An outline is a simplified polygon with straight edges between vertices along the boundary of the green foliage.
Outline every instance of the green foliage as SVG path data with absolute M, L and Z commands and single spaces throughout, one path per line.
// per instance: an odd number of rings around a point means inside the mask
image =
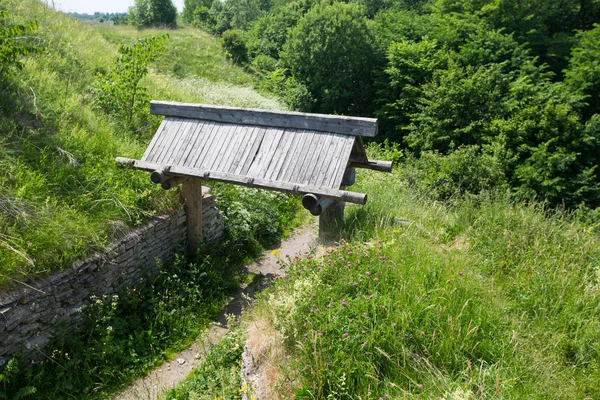
M 71 266 L 73 262 L 99 250 L 154 215 L 180 206 L 177 191 L 166 191 L 148 183 L 147 175 L 118 167 L 114 162 L 116 156 L 140 157 L 157 125 L 158 119 L 134 114 L 131 129 L 122 129 L 128 122 L 114 113 L 109 119 L 95 108 L 95 96 L 90 95 L 90 87 L 97 78 L 97 73 L 109 74 L 118 55 L 116 46 L 104 39 L 127 46 L 149 34 L 160 37 L 167 30 L 137 31 L 134 27 L 83 24 L 34 0 L 9 0 L 11 12 L 9 24 L 26 24 L 32 21 L 40 21 L 35 37 L 41 44 L 39 51 L 22 57 L 23 69 L 9 77 L 10 88 L 3 91 L 3 112 L 0 116 L 0 230 L 0 285 L 8 286 L 13 278 L 20 281 L 40 277 Z M 280 109 L 282 104 L 259 94 L 248 86 L 254 81 L 252 77 L 226 60 L 219 47 L 218 40 L 188 28 L 171 32 L 178 40 L 150 64 L 148 75 L 140 82 L 150 97 L 185 102 L 224 104 L 258 108 Z M 176 66 L 186 78 L 178 79 L 171 75 Z
M 573 90 L 585 96 L 587 105 L 583 111 L 585 116 L 589 116 L 600 113 L 600 25 L 596 24 L 593 29 L 586 31 L 582 31 L 577 34 L 577 45 L 573 48 L 568 68 L 565 72 L 565 82 Z
M 276 13 L 269 14 L 255 21 L 247 33 L 247 43 L 249 54 L 252 59 L 261 55 L 268 56 L 274 59 L 278 59 L 281 51 L 287 39 L 288 30 L 292 28 L 303 14 L 303 10 L 297 6 L 294 2 L 283 8 Z
M 444 154 L 453 151 L 464 145 L 473 145 L 489 143 L 485 130 L 486 125 L 502 111 L 502 101 L 508 90 L 508 83 L 500 65 L 496 64 L 477 67 L 461 67 L 452 63 L 447 70 L 439 70 L 434 73 L 433 79 L 422 86 L 423 94 L 417 105 L 418 111 L 411 115 L 411 124 L 408 128 L 409 132 L 405 139 L 409 146 L 418 152 L 424 150 L 438 150 Z
M 259 87 L 271 93 L 275 94 L 286 103 L 289 108 L 293 110 L 306 111 L 310 111 L 313 107 L 315 100 L 305 85 L 297 81 L 294 77 L 290 77 L 286 69 L 276 68 L 274 71 L 266 73 L 260 83 Z M 253 66 L 256 61 L 261 59 L 258 57 L 253 60 Z
M 12 388 L 12 386 L 19 373 L 19 367 L 15 359 L 10 359 L 3 368 L 0 374 L 0 384 L 3 386 L 0 390 L 0 399 L 8 399 L 17 400 L 34 395 L 37 391 L 34 386 L 25 386 L 18 388 Z
M 130 23 L 140 29 L 148 27 L 156 27 L 165 26 L 171 28 L 176 28 L 177 10 L 171 0 L 135 0 L 135 5 L 129 8 L 128 16 Z
M 233 321 L 228 321 L 228 326 L 230 330 L 220 342 L 211 348 L 199 367 L 194 369 L 185 381 L 166 394 L 165 399 L 189 400 L 212 400 L 216 398 L 224 400 L 233 400 L 239 398 L 240 392 L 245 391 L 239 388 L 245 386 L 241 384 L 240 361 L 244 346 L 242 331 L 239 327 L 232 324 Z
M 21 384 L 25 380 L 36 387 L 40 398 L 107 398 L 119 387 L 130 382 L 133 377 L 141 375 L 166 358 L 171 350 L 183 348 L 201 332 L 226 302 L 228 291 L 237 285 L 240 263 L 206 250 L 194 263 L 179 257 L 170 265 L 160 265 L 160 273 L 155 279 L 112 296 L 92 297 L 90 305 L 84 310 L 86 323 L 84 330 L 76 335 L 63 336 L 45 348 L 47 358 L 33 366 L 29 376 L 18 376 Z
M 295 384 L 316 398 L 334 397 L 348 400 L 356 396 L 375 398 L 398 397 L 406 389 L 415 394 L 423 391 L 419 384 L 427 385 L 426 393 L 433 393 L 424 378 L 428 369 L 452 376 L 461 374 L 467 359 L 491 369 L 503 354 L 494 343 L 495 334 L 505 323 L 498 317 L 489 312 L 489 302 L 480 292 L 468 290 L 473 278 L 460 276 L 457 269 L 446 270 L 432 257 L 426 257 L 427 267 L 417 261 L 398 240 L 399 235 L 384 246 L 379 243 L 352 244 L 341 241 L 340 245 L 328 250 L 324 257 L 287 261 L 285 266 L 288 277 L 278 283 L 275 290 L 263 298 L 263 306 L 271 312 L 274 325 L 282 334 L 293 360 L 290 364 L 299 370 L 300 378 Z
M 184 0 L 184 6 L 182 14 L 183 19 L 189 23 L 193 23 L 196 19 L 197 8 L 203 8 L 209 10 L 212 4 L 212 0 Z
M 95 102 L 96 106 L 108 114 L 113 115 L 120 120 L 125 121 L 126 126 L 130 126 L 135 115 L 148 112 L 149 98 L 145 88 L 141 86 L 140 82 L 148 72 L 148 65 L 163 50 L 168 34 L 156 37 L 149 37 L 142 39 L 131 45 L 121 45 L 118 49 L 120 56 L 115 65 L 106 75 L 99 73 L 96 80 L 92 86 L 92 92 L 96 95 Z
M 242 259 L 249 256 L 259 256 L 264 248 L 272 248 L 278 244 L 284 231 L 293 225 L 296 213 L 300 208 L 299 198 L 277 192 L 273 192 L 230 185 L 216 185 L 215 197 L 219 203 L 219 207 L 224 213 L 228 229 L 235 244 L 230 251 L 240 255 L 236 259 Z
M 418 100 L 423 94 L 422 85 L 431 80 L 435 71 L 447 67 L 449 56 L 448 52 L 440 49 L 437 41 L 424 37 L 421 42 L 403 41 L 392 43 L 387 51 L 388 65 L 385 71 L 389 78 L 388 87 L 380 92 L 382 105 L 378 112 L 378 116 L 382 121 L 386 136 L 400 143 L 405 134 L 404 129 L 410 122 L 410 116 L 417 111 Z
M 493 190 L 502 190 L 506 185 L 506 181 L 501 164 L 492 156 L 481 152 L 479 146 L 463 146 L 445 157 L 436 152 L 423 152 L 418 159 L 410 157 L 403 161 L 402 176 L 419 193 L 433 199 L 443 201 L 460 198 L 469 195 L 476 195 Z
M 38 48 L 31 34 L 36 31 L 38 25 L 38 21 L 30 21 L 23 24 L 15 24 L 10 22 L 8 11 L 0 9 L 0 81 L 3 85 L 8 74 L 14 69 L 19 69 L 23 67 L 20 57 L 36 52 Z
M 247 64 L 248 60 L 248 52 L 245 41 L 244 35 L 242 31 L 231 29 L 223 32 L 221 39 L 221 45 L 226 55 L 234 64 L 243 65 Z
M 599 357 L 600 331 L 597 316 L 600 305 L 597 234 L 573 221 L 568 214 L 551 211 L 537 203 L 517 204 L 505 195 L 484 194 L 464 197 L 447 207 L 407 189 L 404 168 L 413 168 L 409 163 L 397 166 L 391 175 L 367 171 L 360 175 L 356 190 L 369 193 L 370 201 L 364 208 L 348 210 L 343 234 L 357 238 L 303 259 L 286 259 L 286 278 L 277 281 L 271 292 L 262 296 L 258 306 L 271 316 L 273 324 L 284 337 L 288 358 L 281 367 L 279 387 L 291 388 L 297 397 L 332 398 L 446 398 L 451 399 L 488 398 L 593 398 L 600 389 Z M 473 161 L 483 173 L 486 160 L 475 161 L 476 149 L 459 149 L 465 162 L 455 159 L 457 169 Z
M 373 78 L 374 69 L 380 59 L 374 48 L 374 39 L 360 7 L 353 5 L 341 3 L 328 4 L 322 3 L 310 9 L 290 32 L 281 57 L 283 64 L 288 67 L 292 76 L 307 88 L 315 101 L 311 111 L 333 113 L 360 115 L 368 114 L 372 108 L 372 102 L 374 97 Z

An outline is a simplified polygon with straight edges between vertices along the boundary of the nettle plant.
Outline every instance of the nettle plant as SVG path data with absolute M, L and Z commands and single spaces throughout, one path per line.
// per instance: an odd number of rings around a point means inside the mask
M 130 127 L 135 114 L 145 113 L 149 98 L 145 87 L 141 86 L 140 81 L 147 75 L 149 63 L 156 58 L 164 48 L 165 42 L 168 38 L 168 33 L 160 36 L 145 37 L 130 45 L 119 45 L 118 50 L 120 55 L 114 67 L 106 74 L 99 73 L 91 89 L 96 96 L 95 101 L 96 106 L 100 109 L 124 122 L 126 126 Z

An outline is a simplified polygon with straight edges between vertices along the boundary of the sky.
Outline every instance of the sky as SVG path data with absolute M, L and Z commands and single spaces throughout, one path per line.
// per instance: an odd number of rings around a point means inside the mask
M 100 12 L 127 12 L 128 8 L 134 3 L 134 0 L 53 0 L 44 0 L 49 4 L 54 3 L 56 9 L 67 12 L 72 12 L 92 14 L 97 11 Z M 179 12 L 183 10 L 183 0 L 172 0 Z

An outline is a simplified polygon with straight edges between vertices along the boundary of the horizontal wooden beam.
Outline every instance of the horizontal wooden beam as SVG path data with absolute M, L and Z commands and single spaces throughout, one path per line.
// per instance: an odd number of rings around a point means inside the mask
M 121 165 L 129 166 L 134 168 L 151 172 L 167 168 L 171 176 L 194 177 L 209 180 L 232 183 L 246 186 L 279 191 L 297 194 L 306 194 L 310 193 L 338 200 L 365 205 L 367 200 L 367 195 L 361 193 L 332 189 L 262 179 L 254 178 L 215 171 L 209 171 L 172 165 L 166 166 L 158 164 L 126 158 L 118 157 L 115 161 Z
M 151 101 L 150 110 L 152 114 L 214 121 L 228 123 L 287 128 L 303 129 L 357 136 L 375 137 L 378 132 L 377 119 L 369 118 L 293 112 L 282 112 L 209 105 L 156 101 Z
M 392 172 L 392 161 L 385 161 L 373 160 L 365 162 L 356 162 L 351 159 L 349 165 L 350 167 L 354 167 L 358 168 L 369 169 L 384 172 Z
M 174 187 L 183 183 L 188 179 L 187 177 L 177 176 L 173 176 L 161 182 L 161 186 L 164 190 L 168 190 Z

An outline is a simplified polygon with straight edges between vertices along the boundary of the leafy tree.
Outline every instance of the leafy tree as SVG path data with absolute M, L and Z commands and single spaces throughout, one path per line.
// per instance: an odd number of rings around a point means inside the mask
M 485 128 L 489 122 L 498 116 L 502 109 L 502 102 L 508 90 L 508 82 L 499 64 L 492 64 L 476 67 L 471 66 L 463 67 L 451 62 L 448 69 L 435 71 L 432 82 L 428 82 L 422 86 L 422 96 L 418 101 L 417 107 L 418 111 L 411 115 L 411 123 L 408 128 L 409 132 L 405 139 L 411 148 L 417 152 L 425 150 L 437 150 L 444 154 L 451 152 L 464 145 L 482 145 L 490 142 Z
M 406 40 L 391 44 L 387 52 L 388 66 L 385 71 L 388 77 L 388 86 L 379 92 L 379 101 L 383 103 L 377 112 L 385 136 L 400 142 L 404 134 L 404 129 L 410 122 L 410 115 L 417 111 L 418 100 L 422 95 L 422 86 L 431 80 L 436 70 L 447 68 L 448 61 L 450 56 L 449 52 L 438 45 L 437 41 L 424 37 L 420 43 Z
M 306 87 L 294 78 L 289 76 L 288 71 L 280 68 L 277 68 L 272 71 L 266 73 L 260 83 L 260 87 L 279 96 L 291 110 L 305 111 L 309 111 L 313 108 L 314 100 Z
M 279 53 L 282 49 L 287 39 L 288 31 L 295 26 L 304 13 L 304 10 L 293 3 L 289 6 L 284 7 L 276 13 L 271 13 L 255 21 L 247 33 L 247 42 L 250 58 L 256 57 L 260 54 L 266 55 L 275 59 L 279 59 Z
M 572 36 L 572 31 L 590 29 L 593 23 L 600 20 L 600 1 L 595 0 L 451 0 L 436 0 L 435 5 L 437 13 L 468 13 L 479 16 L 494 29 L 503 29 L 508 33 L 513 33 L 516 40 L 522 44 L 526 43 L 531 50 L 533 55 L 537 56 L 551 67 L 552 71 L 558 74 L 565 68 L 570 49 L 574 43 Z
M 331 113 L 364 115 L 371 113 L 374 94 L 373 82 L 376 68 L 380 65 L 379 56 L 375 51 L 374 39 L 360 6 L 341 3 L 327 4 L 322 2 L 306 13 L 292 30 L 281 54 L 281 59 L 296 80 L 307 88 L 315 100 L 313 111 Z
M 212 5 L 212 0 L 184 0 L 184 6 L 182 14 L 183 19 L 190 23 L 194 23 L 195 19 L 196 19 L 195 15 L 197 8 L 204 8 L 208 10 Z
M 212 25 L 211 31 L 214 33 L 219 35 L 228 30 L 232 28 L 231 22 L 232 18 L 231 14 L 232 10 L 227 7 L 223 1 L 219 0 L 214 0 L 211 6 L 210 11 L 210 21 Z
M 141 39 L 131 45 L 121 45 L 118 49 L 120 55 L 116 64 L 106 75 L 99 73 L 92 87 L 92 91 L 96 96 L 95 100 L 96 106 L 100 109 L 124 122 L 126 126 L 131 126 L 134 115 L 142 113 L 147 109 L 149 100 L 145 88 L 140 85 L 140 81 L 148 73 L 148 64 L 163 50 L 168 34 L 157 37 L 149 37 Z
M 177 10 L 171 0 L 136 0 L 134 6 L 130 7 L 128 15 L 131 23 L 139 29 L 147 27 L 154 27 L 161 26 L 176 27 Z
M 565 81 L 570 88 L 585 96 L 587 104 L 583 111 L 586 118 L 590 117 L 594 114 L 600 114 L 600 25 L 596 24 L 592 30 L 580 32 L 577 35 L 578 44 L 572 51 L 568 69 L 565 72 Z

